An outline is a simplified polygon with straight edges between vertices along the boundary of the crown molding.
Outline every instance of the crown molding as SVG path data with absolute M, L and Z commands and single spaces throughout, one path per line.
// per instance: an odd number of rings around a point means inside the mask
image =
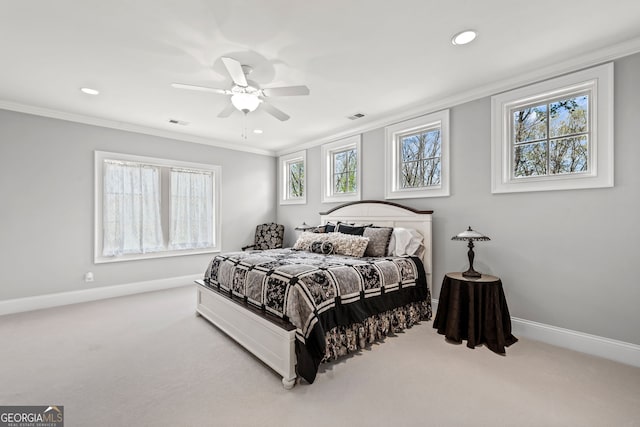
M 225 149 L 269 156 L 277 156 L 274 151 L 267 150 L 250 147 L 240 147 L 231 143 L 221 141 L 198 136 L 169 131 L 118 121 L 111 120 L 90 116 L 60 111 L 39 107 L 2 100 L 0 100 L 0 109 L 2 109 L 56 119 L 113 129 L 159 137 L 207 145 Z
M 382 118 L 368 122 L 358 127 L 352 127 L 309 141 L 300 141 L 282 149 L 275 151 L 249 147 L 240 147 L 231 143 L 198 136 L 163 130 L 124 122 L 105 119 L 0 100 L 0 109 L 13 111 L 102 127 L 206 145 L 238 151 L 269 156 L 278 156 L 313 147 L 373 130 L 431 113 L 522 86 L 586 68 L 640 52 L 640 37 L 582 55 L 505 80 L 488 84 L 469 91 L 454 94 L 444 98 L 428 98 L 413 106 L 385 114 Z
M 640 52 L 640 36 L 621 43 L 587 53 L 552 65 L 514 76 L 513 78 L 491 83 L 468 91 L 457 93 L 441 99 L 428 98 L 410 107 L 387 114 L 382 118 L 368 122 L 360 126 L 350 128 L 310 141 L 301 141 L 297 144 L 289 146 L 278 151 L 277 156 L 291 153 L 291 152 L 310 148 L 344 138 L 370 131 L 452 107 L 544 80 L 577 71 Z

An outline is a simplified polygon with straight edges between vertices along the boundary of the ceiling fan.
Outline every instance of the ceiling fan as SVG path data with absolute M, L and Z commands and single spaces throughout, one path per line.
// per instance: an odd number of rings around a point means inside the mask
M 299 86 L 292 86 L 261 89 L 258 84 L 247 79 L 253 68 L 247 65 L 243 65 L 235 59 L 227 57 L 221 57 L 223 62 L 234 83 L 231 89 L 222 89 L 179 83 L 172 83 L 171 86 L 175 88 L 202 91 L 231 96 L 231 103 L 217 115 L 222 118 L 230 116 L 236 109 L 246 114 L 255 111 L 260 105 L 263 110 L 277 119 L 283 121 L 289 120 L 290 116 L 272 105 L 266 102 L 264 98 L 282 96 L 296 96 L 309 95 L 310 92 L 308 87 L 303 85 Z

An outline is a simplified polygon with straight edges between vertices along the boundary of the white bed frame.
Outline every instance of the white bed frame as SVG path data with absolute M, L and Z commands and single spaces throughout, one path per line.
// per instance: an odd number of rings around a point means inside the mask
M 198 280 L 196 312 L 215 325 L 282 376 L 282 382 L 285 389 L 291 389 L 296 383 L 295 329 L 291 324 L 286 327 L 268 319 L 248 309 L 241 303 L 205 287 L 202 280 Z M 361 223 L 382 226 L 412 228 L 418 230 L 424 238 L 425 250 L 422 257 L 430 290 L 432 285 L 432 211 L 421 211 L 399 205 L 395 203 L 379 201 L 364 201 L 349 203 L 320 214 L 322 223 L 339 221 Z

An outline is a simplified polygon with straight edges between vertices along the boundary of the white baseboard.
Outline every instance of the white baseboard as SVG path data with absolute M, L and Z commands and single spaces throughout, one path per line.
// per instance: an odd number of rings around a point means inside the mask
M 640 346 L 635 344 L 625 342 L 603 337 L 544 324 L 518 318 L 512 317 L 512 330 L 515 336 L 521 336 L 529 339 L 541 341 L 549 344 L 609 359 L 636 367 L 640 367 Z
M 0 315 L 11 314 L 78 303 L 98 300 L 147 292 L 160 290 L 189 285 L 193 284 L 194 280 L 201 278 L 202 274 L 191 275 L 160 279 L 110 286 L 74 291 L 5 300 L 0 302 Z
M 557 327 L 523 319 L 512 317 L 512 331 L 515 336 L 539 341 L 560 347 L 604 358 L 640 368 L 640 345 L 625 342 L 585 333 Z M 434 317 L 437 310 L 438 300 L 432 299 L 432 306 Z

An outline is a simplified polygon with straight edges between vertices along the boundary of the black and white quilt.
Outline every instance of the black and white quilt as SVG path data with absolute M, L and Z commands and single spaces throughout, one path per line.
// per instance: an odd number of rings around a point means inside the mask
M 288 321 L 296 327 L 297 374 L 312 384 L 325 351 L 325 332 L 335 327 L 361 322 L 368 317 L 391 310 L 414 302 L 430 300 L 423 264 L 418 257 L 357 258 L 337 255 L 326 255 L 290 249 L 275 249 L 271 250 L 228 253 L 214 257 L 205 274 L 205 282 L 208 286 L 226 291 L 234 297 L 240 298 L 264 311 Z

